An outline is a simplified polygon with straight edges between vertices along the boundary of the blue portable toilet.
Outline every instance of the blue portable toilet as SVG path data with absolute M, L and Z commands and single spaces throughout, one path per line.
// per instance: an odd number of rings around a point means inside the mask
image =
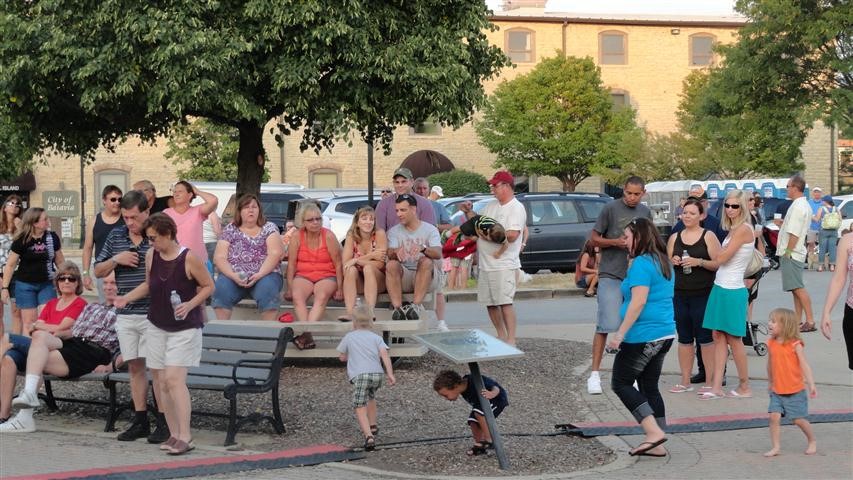
M 773 182 L 763 182 L 761 185 L 762 196 L 766 198 L 773 198 L 777 197 L 777 194 L 775 186 Z
M 706 187 L 706 191 L 708 198 L 712 200 L 715 199 L 720 198 L 720 188 L 719 184 L 715 183 L 709 182 Z
M 756 185 L 752 182 L 747 181 L 743 183 L 743 187 L 742 188 L 743 190 L 749 192 L 751 195 L 754 191 L 758 190 L 757 189 Z

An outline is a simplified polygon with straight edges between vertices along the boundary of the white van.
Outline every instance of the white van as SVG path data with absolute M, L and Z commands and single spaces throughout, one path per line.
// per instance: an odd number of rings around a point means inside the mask
M 232 182 L 216 182 L 194 181 L 190 180 L 190 182 L 195 188 L 215 195 L 218 199 L 217 214 L 221 217 L 231 197 L 236 191 L 236 183 Z M 298 191 L 305 190 L 304 186 L 299 184 L 281 183 L 261 183 L 260 192 L 277 192 Z

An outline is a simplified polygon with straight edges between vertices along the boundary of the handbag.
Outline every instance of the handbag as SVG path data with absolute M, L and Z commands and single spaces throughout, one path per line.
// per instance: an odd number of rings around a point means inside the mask
M 763 254 L 758 250 L 754 248 L 752 255 L 744 273 L 744 278 L 751 277 L 757 273 L 763 268 L 764 258 Z

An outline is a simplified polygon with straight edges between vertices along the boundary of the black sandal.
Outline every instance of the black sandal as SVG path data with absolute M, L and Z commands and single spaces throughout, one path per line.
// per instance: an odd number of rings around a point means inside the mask
M 373 436 L 372 435 L 367 437 L 366 436 L 364 443 L 364 450 L 367 451 L 374 451 L 375 449 L 375 440 Z
M 472 445 L 471 449 L 466 452 L 468 456 L 477 456 L 486 454 L 486 448 L 481 442 L 476 442 Z

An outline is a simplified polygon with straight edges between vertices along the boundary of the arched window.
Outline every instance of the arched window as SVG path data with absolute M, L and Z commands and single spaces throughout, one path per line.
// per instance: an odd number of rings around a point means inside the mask
M 713 48 L 715 37 L 709 34 L 700 33 L 689 36 L 689 49 L 690 51 L 689 66 L 707 66 L 713 64 Z
M 533 30 L 522 28 L 513 28 L 505 31 L 505 42 L 504 51 L 511 60 L 516 63 L 528 63 L 535 62 L 535 35 Z
M 599 63 L 602 65 L 623 65 L 627 64 L 627 34 L 620 31 L 606 31 L 599 34 Z

